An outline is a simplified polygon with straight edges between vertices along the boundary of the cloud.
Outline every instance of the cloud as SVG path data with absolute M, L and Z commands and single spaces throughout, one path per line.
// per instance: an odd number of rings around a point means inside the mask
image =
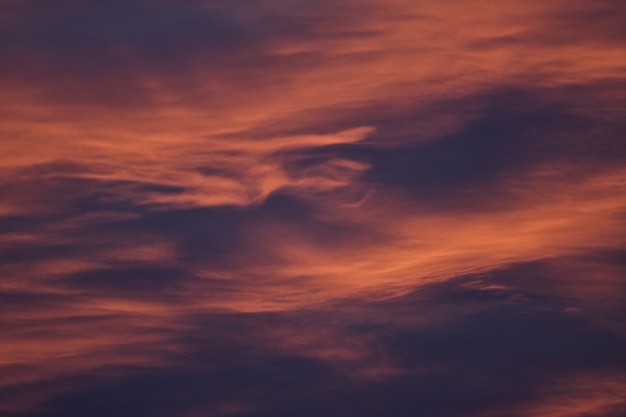
M 259 1 L 118 1 L 68 0 L 52 4 L 14 0 L 0 5 L 0 93 L 0 239 L 1 411 L 13 416 L 100 415 L 227 416 L 355 415 L 446 416 L 619 414 L 623 410 L 624 320 L 624 160 L 623 5 L 617 1 L 479 4 L 470 2 L 346 1 L 263 0 Z
M 496 285 L 512 273 L 506 269 L 487 275 L 472 275 L 422 287 L 405 296 L 376 302 L 364 302 L 359 297 L 312 310 L 274 313 L 196 314 L 188 318 L 183 331 L 177 331 L 179 355 L 171 357 L 169 366 L 162 359 L 147 369 L 101 371 L 85 385 L 46 403 L 39 415 L 80 415 L 99 403 L 102 414 L 114 409 L 120 416 L 135 413 L 175 415 L 213 413 L 220 415 L 238 414 L 254 416 L 287 415 L 306 406 L 305 414 L 347 415 L 356 412 L 374 416 L 381 410 L 391 410 L 398 415 L 437 415 L 446 416 L 551 413 L 556 415 L 594 410 L 609 415 L 618 415 L 624 404 L 620 393 L 623 378 L 614 369 L 624 363 L 622 336 L 603 324 L 604 317 L 566 309 L 568 301 L 557 294 L 538 296 L 519 287 Z M 164 342 L 142 345 L 134 341 L 128 347 L 139 346 L 144 354 L 157 346 L 164 350 Z

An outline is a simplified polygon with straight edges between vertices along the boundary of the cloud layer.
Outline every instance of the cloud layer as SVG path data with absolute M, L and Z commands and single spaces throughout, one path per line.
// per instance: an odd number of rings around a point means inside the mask
M 349 1 L 262 0 L 256 1 L 126 1 L 66 0 L 55 2 L 11 0 L 0 5 L 0 357 L 0 414 L 14 417 L 99 416 L 465 416 L 618 417 L 626 413 L 626 241 L 626 108 L 626 8 L 618 1 L 471 2 Z

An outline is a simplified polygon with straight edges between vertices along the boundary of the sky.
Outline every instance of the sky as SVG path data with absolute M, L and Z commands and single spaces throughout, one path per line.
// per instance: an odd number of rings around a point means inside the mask
M 338 0 L 3 0 L 0 7 L 0 417 L 320 417 L 626 417 L 626 4 L 621 0 Z

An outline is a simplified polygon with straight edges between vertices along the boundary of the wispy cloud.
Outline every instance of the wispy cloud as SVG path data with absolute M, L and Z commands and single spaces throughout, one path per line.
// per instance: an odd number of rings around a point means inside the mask
M 29 2 L 14 0 L 0 5 L 0 326 L 0 411 L 10 416 L 136 415 L 191 416 L 391 415 L 404 416 L 574 416 L 592 413 L 606 417 L 623 414 L 624 318 L 625 147 L 624 142 L 625 9 L 620 1 L 507 3 L 377 1 L 311 2 L 296 0 L 230 1 L 96 1 Z

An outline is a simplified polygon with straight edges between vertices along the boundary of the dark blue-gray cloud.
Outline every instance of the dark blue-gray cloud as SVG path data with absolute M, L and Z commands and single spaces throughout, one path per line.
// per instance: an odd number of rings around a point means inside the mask
M 546 385 L 556 384 L 562 376 L 600 370 L 614 371 L 626 367 L 625 343 L 622 335 L 603 325 L 604 317 L 565 310 L 572 302 L 557 295 L 536 295 L 515 287 L 489 288 L 524 273 L 531 274 L 541 265 L 517 265 L 492 273 L 462 277 L 452 281 L 426 286 L 407 296 L 377 303 L 342 302 L 328 309 L 287 313 L 196 316 L 189 334 L 183 336 L 190 349 L 176 370 L 156 370 L 134 371 L 134 376 L 90 381 L 93 387 L 54 399 L 46 404 L 47 412 L 28 414 L 34 416 L 76 416 L 91 412 L 95 415 L 179 415 L 196 410 L 211 410 L 227 404 L 241 406 L 233 415 L 248 416 L 326 415 L 330 416 L 377 415 L 385 411 L 401 416 L 460 416 L 506 407 L 513 416 L 521 403 L 542 398 Z M 331 326 L 346 334 L 367 335 L 404 373 L 381 381 L 354 380 L 323 362 L 296 356 L 277 356 L 255 342 L 264 331 L 292 326 Z M 423 314 L 431 314 L 437 308 L 439 321 L 426 326 L 418 324 Z

